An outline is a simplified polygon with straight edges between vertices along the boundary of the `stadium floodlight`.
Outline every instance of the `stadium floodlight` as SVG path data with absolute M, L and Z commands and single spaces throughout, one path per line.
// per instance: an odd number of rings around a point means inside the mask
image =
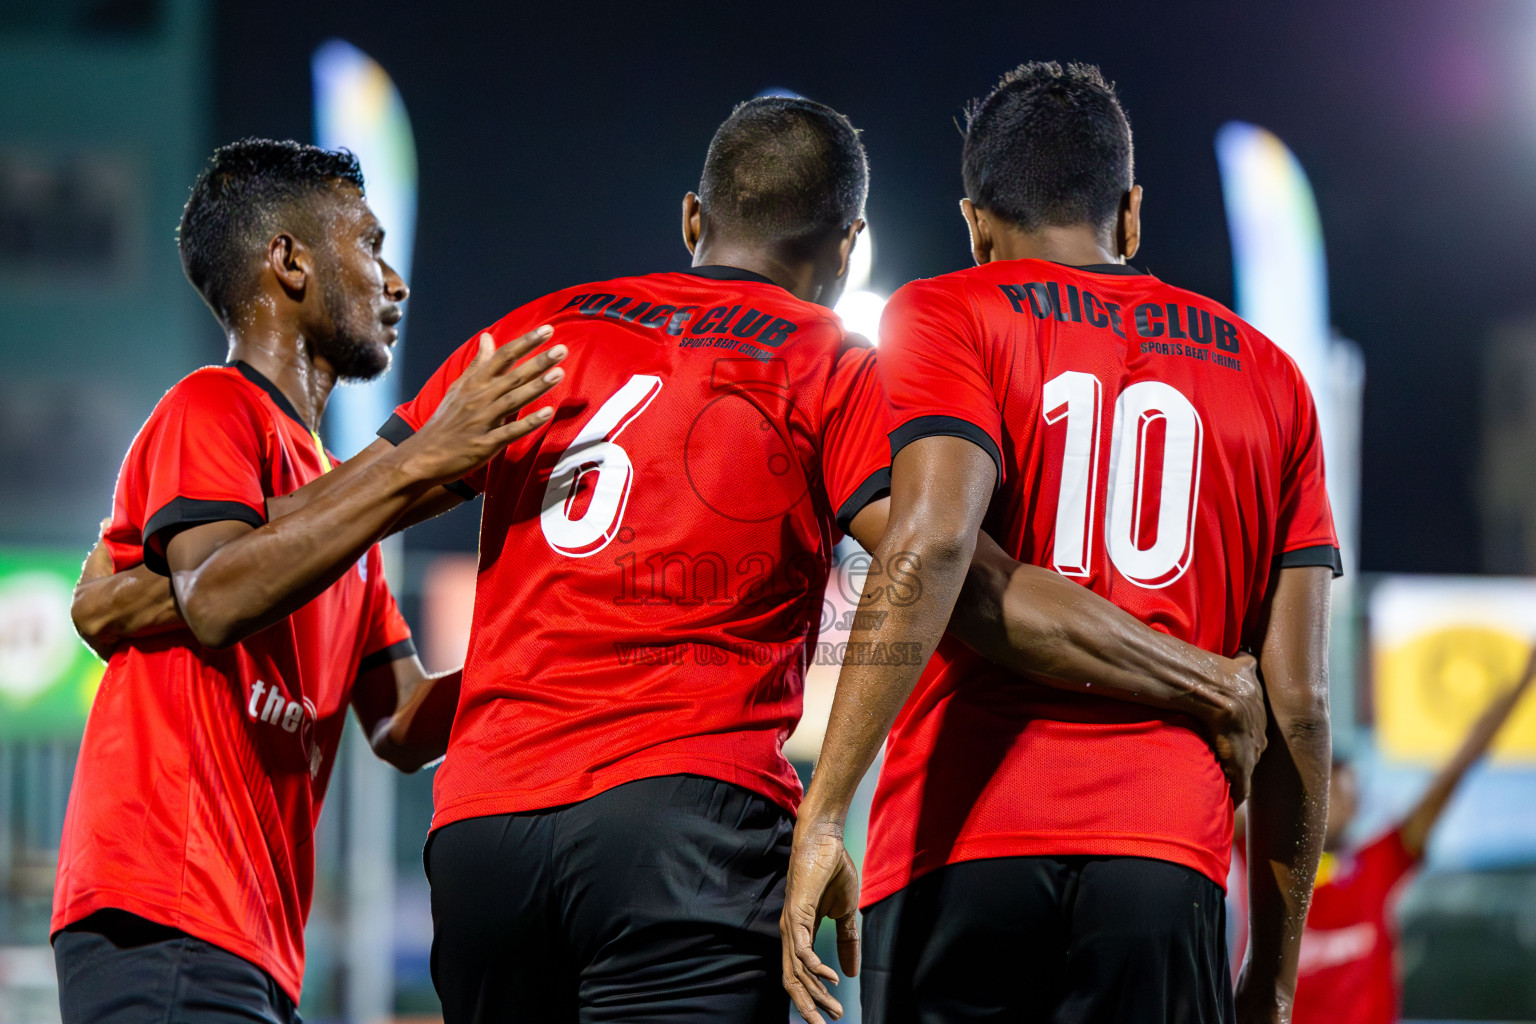
M 878 345 L 878 327 L 887 297 L 868 289 L 872 272 L 874 248 L 871 229 L 867 226 L 859 237 L 851 255 L 845 290 L 835 309 L 847 329 L 868 339 Z
M 343 40 L 333 39 L 318 47 L 312 57 L 316 142 L 325 149 L 346 148 L 358 156 L 365 176 L 368 202 L 387 231 L 382 255 L 409 283 L 417 206 L 417 158 L 411 126 L 401 96 L 386 71 L 363 51 Z M 389 416 L 398 401 L 398 373 L 389 373 L 370 383 L 341 387 L 332 395 L 326 425 L 328 443 L 346 458 L 372 443 L 375 431 Z M 404 321 L 394 351 L 398 360 L 404 339 Z

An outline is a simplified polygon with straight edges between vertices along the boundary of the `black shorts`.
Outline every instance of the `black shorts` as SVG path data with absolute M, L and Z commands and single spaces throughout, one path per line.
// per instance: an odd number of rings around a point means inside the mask
M 979 1020 L 1058 1024 L 1228 1024 L 1235 1018 L 1225 938 L 1225 902 L 1221 887 L 1193 870 L 1157 859 L 1061 856 L 984 859 L 947 866 L 921 877 L 865 911 L 861 993 L 865 1024 L 952 1024 Z
M 782 986 L 778 931 L 793 824 L 790 814 L 759 795 L 723 782 L 694 776 L 667 776 L 628 783 L 576 804 L 553 809 L 462 820 L 434 831 L 425 849 L 435 931 L 430 965 L 447 1024 L 494 1022 L 697 1022 L 785 1024 L 789 1006 Z
M 61 930 L 53 940 L 63 1024 L 301 1024 L 292 1000 L 263 969 L 231 952 L 172 928 L 120 911 L 100 911 Z

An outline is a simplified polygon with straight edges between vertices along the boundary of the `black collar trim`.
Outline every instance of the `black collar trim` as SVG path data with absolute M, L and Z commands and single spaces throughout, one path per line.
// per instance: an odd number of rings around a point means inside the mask
M 278 389 L 276 385 L 258 371 L 243 361 L 236 361 L 233 365 L 246 379 L 255 384 L 267 393 L 279 410 L 303 427 L 308 433 L 311 429 L 284 394 Z
M 764 275 L 740 268 L 720 265 L 704 265 L 691 268 L 682 272 L 690 275 L 715 280 L 753 281 L 778 286 L 776 282 Z
M 1094 273 L 1133 276 L 1149 276 L 1146 272 L 1127 264 L 1107 264 L 1073 265 L 1052 261 L 1075 270 Z

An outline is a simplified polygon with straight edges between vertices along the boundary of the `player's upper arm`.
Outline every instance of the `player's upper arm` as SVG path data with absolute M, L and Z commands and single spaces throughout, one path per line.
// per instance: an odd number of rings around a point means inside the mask
M 196 531 L 198 540 L 180 542 L 182 568 L 194 568 L 222 543 L 265 522 L 265 482 L 269 442 L 266 418 L 244 385 L 214 371 L 204 371 L 182 380 L 161 402 L 144 428 L 141 470 L 145 477 L 145 524 L 142 531 L 144 562 L 153 571 L 169 575 L 169 547 L 174 539 Z
M 1286 732 L 1326 730 L 1329 712 L 1328 652 L 1330 604 L 1333 573 L 1331 566 L 1319 565 L 1280 569 L 1273 580 L 1266 601 L 1257 639 L 1260 668 L 1270 706 L 1279 724 Z
M 907 445 L 927 437 L 957 437 L 970 442 L 987 454 L 994 466 L 993 487 L 999 486 L 1004 478 L 1001 417 L 992 382 L 992 372 L 969 300 L 952 285 L 933 281 L 915 281 L 901 288 L 887 305 L 881 319 L 880 377 L 890 409 L 889 440 L 893 461 Z
M 886 434 L 888 411 L 875 362 L 875 351 L 866 344 L 850 346 L 842 352 L 830 378 L 823 401 L 822 478 L 839 528 L 845 533 L 852 532 L 852 522 L 872 504 L 890 495 L 890 457 Z

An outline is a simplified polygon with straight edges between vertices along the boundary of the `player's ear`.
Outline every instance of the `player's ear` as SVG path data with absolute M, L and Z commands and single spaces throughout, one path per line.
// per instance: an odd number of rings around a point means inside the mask
M 1134 257 L 1139 248 L 1141 231 L 1141 220 L 1140 215 L 1143 192 L 1142 186 L 1135 185 L 1122 197 L 1121 206 L 1117 221 L 1115 242 L 1118 253 L 1122 258 L 1129 259 Z
M 289 233 L 281 232 L 269 239 L 267 254 L 268 267 L 285 290 L 300 297 L 304 291 L 306 281 L 312 269 L 310 253 L 303 243 Z
M 969 198 L 962 198 L 960 205 L 961 211 L 969 229 L 973 258 L 978 265 L 989 263 L 993 258 L 993 241 L 990 223 Z
M 702 229 L 702 206 L 698 196 L 691 191 L 685 195 L 682 205 L 682 229 L 684 242 L 690 253 L 695 253 Z
M 839 263 L 837 276 L 840 280 L 848 274 L 851 256 L 857 243 L 857 239 L 867 225 L 862 218 L 856 220 L 847 230 L 839 243 Z

